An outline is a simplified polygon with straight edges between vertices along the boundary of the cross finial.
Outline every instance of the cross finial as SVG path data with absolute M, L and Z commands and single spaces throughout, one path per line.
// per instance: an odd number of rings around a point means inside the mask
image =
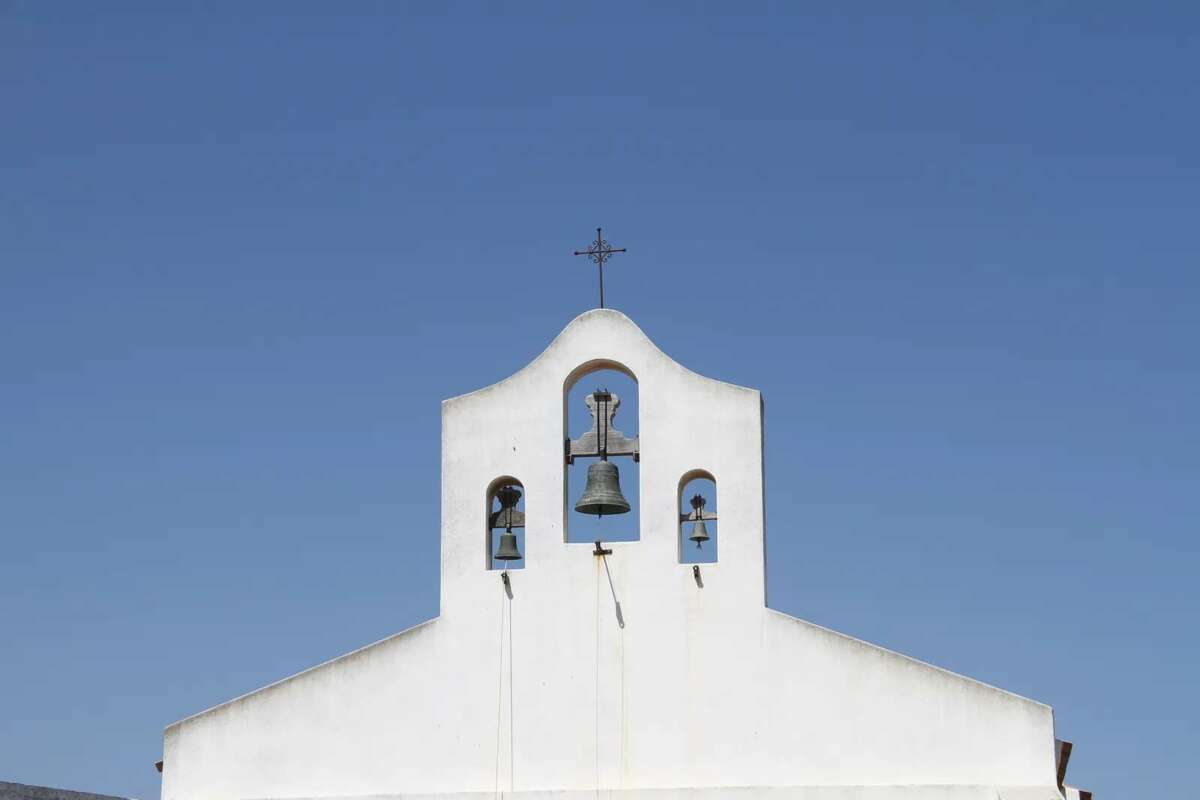
M 600 301 L 600 308 L 604 308 L 604 291 L 603 270 L 605 262 L 614 254 L 627 252 L 625 248 L 612 248 L 602 235 L 602 229 L 597 227 L 596 240 L 590 244 L 587 250 L 581 251 L 574 251 L 574 256 L 585 255 L 598 265 L 599 275 Z

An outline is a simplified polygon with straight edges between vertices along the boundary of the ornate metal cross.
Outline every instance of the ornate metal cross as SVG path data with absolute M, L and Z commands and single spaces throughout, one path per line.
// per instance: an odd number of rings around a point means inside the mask
M 600 308 L 604 308 L 604 291 L 603 270 L 605 262 L 614 254 L 627 252 L 625 248 L 612 248 L 602 235 L 602 228 L 597 228 L 596 240 L 584 251 L 574 251 L 574 256 L 585 255 L 599 267 Z

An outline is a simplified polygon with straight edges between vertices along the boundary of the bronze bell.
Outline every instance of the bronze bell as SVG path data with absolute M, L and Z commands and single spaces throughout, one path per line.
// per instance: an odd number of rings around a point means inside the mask
M 501 561 L 507 561 L 520 560 L 523 558 L 518 548 L 515 534 L 513 534 L 511 528 L 507 528 L 501 536 L 499 545 L 494 559 Z
M 582 496 L 575 506 L 577 512 L 601 516 L 628 513 L 631 509 L 629 502 L 624 497 L 619 486 L 619 471 L 616 465 L 604 460 L 589 465 L 586 485 Z
M 696 542 L 697 549 L 700 549 L 702 544 L 710 539 L 704 520 L 704 508 L 706 501 L 704 497 L 698 494 L 691 499 L 690 503 L 694 510 L 693 515 L 693 527 L 691 536 L 689 536 L 689 540 Z

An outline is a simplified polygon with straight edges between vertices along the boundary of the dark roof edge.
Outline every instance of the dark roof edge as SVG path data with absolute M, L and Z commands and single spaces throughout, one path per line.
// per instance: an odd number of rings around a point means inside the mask
M 0 781 L 0 800 L 128 800 L 121 797 L 32 785 Z

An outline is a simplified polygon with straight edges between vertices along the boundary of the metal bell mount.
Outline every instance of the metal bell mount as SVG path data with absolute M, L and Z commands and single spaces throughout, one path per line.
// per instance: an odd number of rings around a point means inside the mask
M 702 495 L 697 494 L 689 501 L 694 511 L 690 514 L 684 516 L 684 520 L 691 520 L 693 524 L 692 532 L 688 540 L 695 542 L 697 549 L 701 548 L 702 544 L 710 539 L 704 519 L 716 519 L 715 515 L 705 513 L 704 508 L 706 501 Z

